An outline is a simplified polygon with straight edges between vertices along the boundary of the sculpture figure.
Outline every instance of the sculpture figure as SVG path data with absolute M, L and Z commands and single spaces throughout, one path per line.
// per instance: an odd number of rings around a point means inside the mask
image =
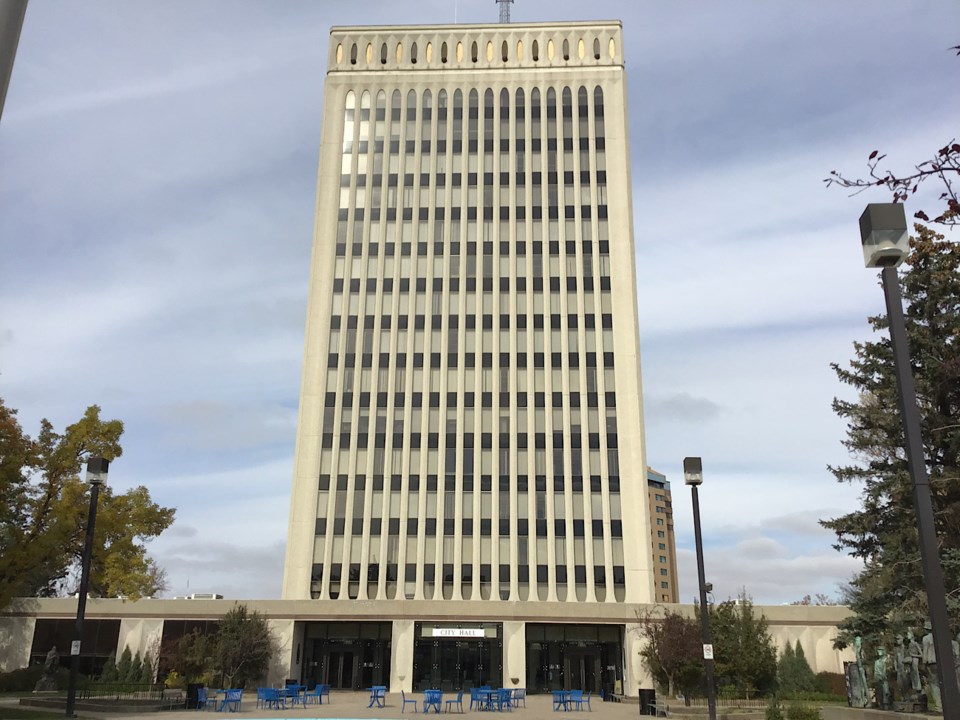
M 887 658 L 885 649 L 881 647 L 877 649 L 877 658 L 874 663 L 873 672 L 873 678 L 875 695 L 877 706 L 881 709 L 889 709 L 892 701 L 887 673 Z
M 53 646 L 48 652 L 45 659 L 43 674 L 37 682 L 35 686 L 35 692 L 50 692 L 58 690 L 55 675 L 59 665 L 59 655 L 56 646 Z
M 904 646 L 904 639 L 903 635 L 896 635 L 894 647 L 894 669 L 896 677 L 896 687 L 899 698 L 904 699 L 908 696 L 909 680 L 906 657 L 906 650 Z
M 952 641 L 952 647 L 954 659 L 955 672 L 959 683 L 960 681 L 960 633 L 958 633 L 957 639 Z
M 916 640 L 912 630 L 908 630 L 907 635 L 908 671 L 913 700 L 918 697 L 922 688 L 920 678 L 920 667 L 922 652 L 920 644 Z
M 868 706 L 869 702 L 869 696 L 865 670 L 863 663 L 862 639 L 859 635 L 854 638 L 854 643 L 855 663 L 852 669 L 851 688 L 852 701 L 853 707 L 863 708 Z
M 928 710 L 937 711 L 941 709 L 941 695 L 936 652 L 935 648 L 931 622 L 926 620 L 924 627 L 926 632 L 922 639 L 922 659 L 925 667 L 927 684 L 927 696 Z

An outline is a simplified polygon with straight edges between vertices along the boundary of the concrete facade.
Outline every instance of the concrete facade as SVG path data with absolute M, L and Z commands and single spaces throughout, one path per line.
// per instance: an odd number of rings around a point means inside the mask
M 483 681 L 594 689 L 631 686 L 623 674 L 624 625 L 580 621 L 656 600 L 646 475 L 623 45 L 619 22 L 334 28 L 330 36 L 296 454 L 282 596 L 288 601 L 313 600 L 337 623 L 355 614 L 357 605 L 378 607 L 377 619 L 393 623 L 389 639 L 369 625 L 354 638 L 338 637 L 347 626 L 315 625 L 305 635 L 305 676 L 341 685 L 360 682 L 344 661 L 392 687 L 465 686 Z
M 284 599 L 361 599 L 646 602 L 652 600 L 652 571 L 645 511 L 638 522 L 622 523 L 625 510 L 646 509 L 642 404 L 621 30 L 618 23 L 386 28 L 336 28 L 331 32 L 300 415 L 283 592 Z
M 654 590 L 657 603 L 679 603 L 680 599 L 676 555 L 676 549 L 671 486 L 664 475 L 647 467 L 648 504 L 650 515 L 650 539 L 654 572 Z
M 310 623 L 325 620 L 356 622 L 392 616 L 390 692 L 411 691 L 415 620 L 430 611 L 427 603 L 412 601 L 386 603 L 366 601 L 350 603 L 348 613 L 338 601 L 244 601 L 249 608 L 265 615 L 281 647 L 267 680 L 281 684 L 284 679 L 301 677 L 305 629 Z M 188 601 L 90 599 L 86 615 L 89 620 L 120 620 L 121 631 L 116 651 L 117 658 L 126 646 L 134 653 L 154 653 L 164 623 L 180 620 L 217 620 L 236 604 L 230 600 Z M 765 616 L 778 649 L 799 640 L 813 671 L 842 672 L 844 660 L 853 660 L 852 652 L 832 649 L 837 624 L 851 613 L 844 607 L 755 606 L 755 611 Z M 641 646 L 638 618 L 662 612 L 662 606 L 619 604 L 601 604 L 587 617 L 582 606 L 574 603 L 542 603 L 537 621 L 565 625 L 586 621 L 624 628 L 624 693 L 634 696 L 639 688 L 653 686 L 638 657 Z M 18 600 L 0 616 L 0 670 L 7 671 L 27 665 L 37 619 L 74 619 L 76 611 L 76 599 Z M 450 616 L 466 621 L 495 621 L 502 624 L 505 686 L 522 686 L 528 675 L 525 631 L 527 610 L 519 603 L 502 602 L 478 603 L 462 602 L 447 603 Z M 693 615 L 693 605 L 676 605 L 670 609 Z M 45 654 L 49 648 L 37 648 L 37 654 Z

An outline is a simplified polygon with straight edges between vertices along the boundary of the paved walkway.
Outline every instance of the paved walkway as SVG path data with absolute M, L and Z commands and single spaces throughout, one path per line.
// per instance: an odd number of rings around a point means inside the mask
M 413 713 L 409 705 L 403 713 L 400 694 L 387 694 L 384 708 L 367 708 L 369 692 L 333 691 L 330 703 L 278 710 L 257 709 L 255 692 L 245 693 L 241 711 L 237 713 L 214 714 L 210 717 L 240 717 L 250 719 L 293 719 L 306 718 L 355 719 L 402 720 L 406 718 L 426 718 L 422 713 Z M 639 705 L 635 702 L 614 703 L 602 702 L 597 696 L 591 699 L 592 711 L 553 712 L 551 695 L 536 695 L 527 697 L 526 708 L 520 707 L 508 713 L 493 713 L 468 710 L 470 693 L 464 693 L 464 714 L 450 713 L 451 720 L 456 717 L 472 720 L 489 720 L 510 718 L 518 720 L 636 720 L 639 716 Z M 94 714 L 78 712 L 80 717 L 126 720 L 199 720 L 199 711 L 183 711 L 135 714 L 105 713 Z M 417 700 L 419 710 L 422 706 L 423 693 L 413 693 L 412 697 Z M 445 709 L 447 700 L 455 697 L 456 693 L 444 693 L 443 700 Z M 10 699 L 2 705 L 9 707 Z

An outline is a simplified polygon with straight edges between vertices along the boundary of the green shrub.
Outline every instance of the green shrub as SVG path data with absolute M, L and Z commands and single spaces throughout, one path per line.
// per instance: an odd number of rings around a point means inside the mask
M 777 696 L 774 695 L 770 697 L 765 713 L 765 720 L 785 720 L 785 717 L 783 713 L 782 707 Z
M 841 696 L 846 700 L 846 682 L 842 673 L 821 672 L 816 674 L 816 687 L 819 692 L 837 696 Z
M 119 660 L 116 665 L 117 675 L 117 682 L 126 682 L 129 678 L 131 669 L 133 662 L 133 655 L 128 645 L 122 652 Z
M 118 679 L 118 673 L 115 658 L 110 655 L 105 662 L 101 673 L 100 680 L 101 682 L 108 683 L 116 682 Z
M 822 720 L 821 714 L 818 708 L 814 706 L 805 704 L 798 704 L 794 703 L 789 705 L 786 714 L 787 720 Z
M 135 683 L 140 682 L 143 671 L 143 663 L 139 652 L 137 652 L 134 657 L 125 677 L 121 678 L 122 682 Z
M 720 687 L 717 692 L 717 698 L 725 700 L 735 700 L 741 698 L 742 694 L 735 684 L 725 684 Z
M 168 674 L 164 682 L 165 688 L 186 688 L 186 679 L 175 670 L 171 670 Z
M 821 692 L 797 692 L 795 693 L 784 693 L 782 697 L 786 700 L 790 701 L 809 702 L 821 703 L 826 702 L 832 703 L 835 702 L 846 702 L 847 699 L 846 694 L 837 694 Z
M 32 691 L 44 673 L 44 665 L 37 665 L 18 669 L 4 673 L 0 673 L 0 692 L 11 692 Z
M 37 683 L 44 674 L 44 665 L 38 664 L 0 674 L 0 692 L 32 692 L 35 688 Z M 69 670 L 65 668 L 58 668 L 54 676 L 58 689 L 63 689 L 67 687 L 69 675 Z

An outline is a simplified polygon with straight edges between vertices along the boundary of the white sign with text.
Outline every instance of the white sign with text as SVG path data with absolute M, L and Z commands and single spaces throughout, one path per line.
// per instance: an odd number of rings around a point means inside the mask
M 485 637 L 485 632 L 483 628 L 432 628 L 432 637 L 439 638 L 481 638 Z

